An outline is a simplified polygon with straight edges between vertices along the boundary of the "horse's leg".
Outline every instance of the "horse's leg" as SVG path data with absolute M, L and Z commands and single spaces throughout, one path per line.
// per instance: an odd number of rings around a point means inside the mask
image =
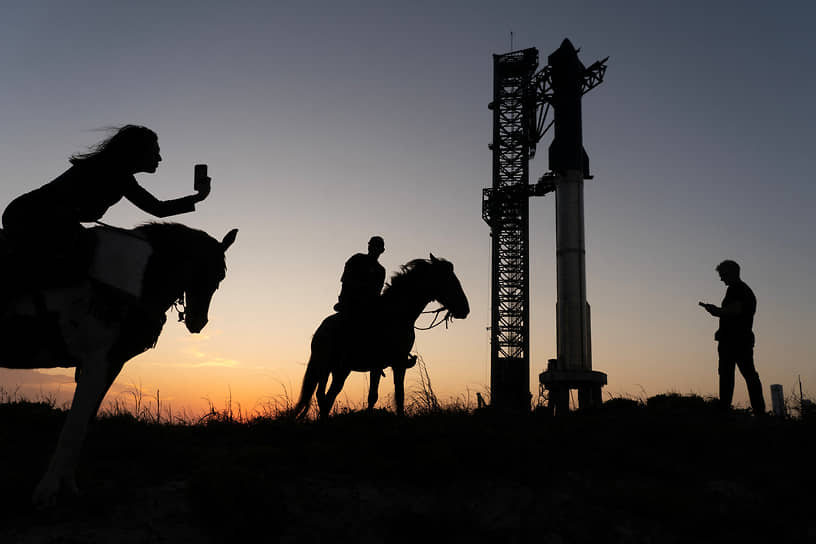
M 316 394 L 319 410 L 321 410 L 326 398 L 326 389 L 331 371 L 326 370 L 319 376 Z
M 370 383 L 368 397 L 368 410 L 372 411 L 378 399 L 378 389 L 380 381 L 381 375 L 382 375 L 380 370 L 371 370 L 370 373 Z
M 330 387 L 326 394 L 324 401 L 320 407 L 320 417 L 323 418 L 328 417 L 337 396 L 342 389 L 345 381 L 350 374 L 349 370 L 341 369 L 343 370 L 335 370 L 332 374 L 332 379 Z
M 111 361 L 109 355 L 105 384 L 96 400 L 96 406 L 90 416 L 89 423 L 92 423 L 98 413 L 105 396 L 123 367 L 126 360 L 124 360 L 120 363 L 115 363 Z M 83 374 L 80 366 L 77 366 L 75 372 L 75 383 L 79 382 Z
M 304 417 L 307 412 L 313 395 L 320 382 L 320 374 L 322 370 L 319 358 L 312 355 L 307 365 L 306 371 L 304 375 L 300 396 L 294 411 L 297 419 Z M 318 390 L 318 399 L 320 394 Z
M 108 361 L 109 366 L 107 369 L 105 384 L 97 398 L 96 405 L 90 416 L 89 422 L 93 422 L 101 407 L 101 405 L 107 393 L 123 367 L 126 361 L 122 361 L 121 363 L 112 363 Z
M 107 390 L 108 378 L 106 364 L 106 350 L 98 350 L 84 360 L 83 368 L 76 386 L 71 407 L 61 431 L 54 454 L 44 475 L 35 489 L 33 497 L 34 502 L 39 505 L 53 504 L 60 489 L 66 489 L 74 494 L 78 493 L 74 474 L 81 448 L 90 422 L 101 399 Z
M 394 377 L 395 399 L 397 415 L 402 416 L 404 415 L 404 381 L 406 370 L 404 366 L 396 365 L 392 367 Z

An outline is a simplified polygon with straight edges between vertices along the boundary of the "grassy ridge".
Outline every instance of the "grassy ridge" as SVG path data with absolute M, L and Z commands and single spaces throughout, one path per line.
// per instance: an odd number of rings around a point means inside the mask
M 3 493 L 0 505 L 0 542 L 245 542 L 260 530 L 262 541 L 303 542 L 329 541 L 404 542 L 439 537 L 455 541 L 504 541 L 584 542 L 600 539 L 613 542 L 807 541 L 816 539 L 816 520 L 812 515 L 816 473 L 809 455 L 816 445 L 816 420 L 758 419 L 739 412 L 722 414 L 702 398 L 662 395 L 643 403 L 613 400 L 597 411 L 552 419 L 543 414 L 505 415 L 482 411 L 441 410 L 400 419 L 386 411 L 341 414 L 325 422 L 297 423 L 285 417 L 252 419 L 237 423 L 226 417 L 211 417 L 196 425 L 154 424 L 123 414 L 105 417 L 94 424 L 85 447 L 78 477 L 84 496 L 49 512 L 29 509 L 28 498 L 47 460 L 65 414 L 44 403 L 0 403 L 0 428 Z

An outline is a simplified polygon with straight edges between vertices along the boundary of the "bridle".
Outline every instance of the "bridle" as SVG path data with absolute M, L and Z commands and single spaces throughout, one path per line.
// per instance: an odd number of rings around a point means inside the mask
M 449 323 L 453 318 L 450 311 L 445 306 L 441 306 L 435 310 L 424 311 L 420 314 L 435 314 L 433 318 L 430 326 L 426 327 L 418 327 L 414 325 L 415 330 L 429 330 L 436 327 L 440 325 L 444 322 L 447 330 Z M 443 318 L 437 321 L 441 312 L 448 310 Z
M 185 322 L 186 318 L 186 307 L 185 294 L 183 291 L 180 296 L 173 302 L 173 307 L 178 314 L 178 322 Z
M 434 310 L 423 311 L 420 315 L 425 314 L 434 314 L 431 324 L 427 327 L 421 327 L 413 326 L 417 330 L 430 330 L 444 323 L 447 330 L 450 322 L 453 318 L 449 309 L 443 305 L 440 305 L 440 307 Z M 439 319 L 440 313 L 444 311 L 447 311 L 443 318 Z

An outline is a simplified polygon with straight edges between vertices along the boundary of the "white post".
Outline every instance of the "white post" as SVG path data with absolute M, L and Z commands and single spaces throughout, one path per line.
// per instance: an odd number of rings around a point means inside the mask
M 784 401 L 783 388 L 781 384 L 772 384 L 770 387 L 772 402 L 772 407 L 774 415 L 780 417 L 785 417 L 785 408 Z

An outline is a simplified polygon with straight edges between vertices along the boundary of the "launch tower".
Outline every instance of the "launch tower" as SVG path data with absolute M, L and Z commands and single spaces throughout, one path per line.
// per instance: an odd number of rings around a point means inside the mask
M 569 389 L 578 389 L 580 406 L 599 403 L 601 387 L 606 384 L 606 375 L 592 370 L 589 313 L 586 295 L 583 199 L 583 179 L 590 179 L 588 158 L 582 145 L 581 96 L 602 82 L 607 58 L 585 69 L 570 41 L 565 39 L 560 48 L 548 57 L 548 65 L 538 72 L 538 51 L 534 48 L 494 56 L 494 98 L 489 107 L 493 112 L 493 186 L 483 191 L 482 216 L 490 227 L 492 240 L 491 361 L 491 405 L 502 409 L 525 410 L 530 409 L 529 308 L 529 197 L 556 192 L 557 264 L 557 356 L 540 376 L 541 385 L 549 392 L 548 406 L 556 412 L 568 411 Z M 529 184 L 529 161 L 534 157 L 536 145 L 551 126 L 555 127 L 554 138 L 549 150 L 549 170 L 534 184 Z M 554 120 L 545 126 L 550 107 L 554 113 Z

